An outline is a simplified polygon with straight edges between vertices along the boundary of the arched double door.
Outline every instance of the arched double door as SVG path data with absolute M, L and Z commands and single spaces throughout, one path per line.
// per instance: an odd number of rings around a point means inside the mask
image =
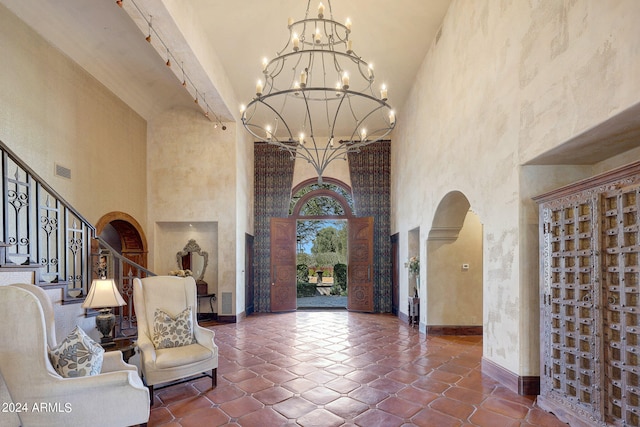
M 321 186 L 312 181 L 303 182 L 294 189 L 289 218 L 272 218 L 270 231 L 271 239 L 271 282 L 270 303 L 272 312 L 292 311 L 297 309 L 296 270 L 297 220 L 314 220 L 347 219 L 347 284 L 348 290 L 347 309 L 354 311 L 372 312 L 374 299 L 373 272 L 373 217 L 358 218 L 354 216 L 353 205 L 350 201 L 351 191 L 349 187 L 337 180 L 325 179 L 325 183 Z M 317 198 L 331 199 L 324 205 L 331 206 L 330 212 L 319 212 L 309 207 L 318 205 Z

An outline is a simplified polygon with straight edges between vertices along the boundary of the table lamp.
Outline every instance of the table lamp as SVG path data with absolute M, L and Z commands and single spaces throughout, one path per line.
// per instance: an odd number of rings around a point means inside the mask
M 102 346 L 114 345 L 111 333 L 115 325 L 115 316 L 111 311 L 111 307 L 127 305 L 121 296 L 113 279 L 102 278 L 93 280 L 89 293 L 82 305 L 83 308 L 90 308 L 99 310 L 99 314 L 96 317 L 96 327 L 102 335 L 101 342 Z

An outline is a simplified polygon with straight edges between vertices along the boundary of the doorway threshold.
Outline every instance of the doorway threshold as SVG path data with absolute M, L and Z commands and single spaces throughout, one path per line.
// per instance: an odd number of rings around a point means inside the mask
M 320 309 L 324 310 L 329 309 L 334 309 L 338 310 L 347 308 L 347 296 L 329 295 L 317 295 L 317 296 L 297 298 L 297 310 L 306 309 Z

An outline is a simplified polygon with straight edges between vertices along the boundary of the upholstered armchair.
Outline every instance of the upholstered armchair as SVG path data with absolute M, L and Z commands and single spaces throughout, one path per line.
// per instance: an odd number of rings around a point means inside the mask
M 0 392 L 4 395 L 2 404 L 11 404 L 7 408 L 12 413 L 0 413 L 0 425 L 43 426 L 127 426 L 147 423 L 149 416 L 149 395 L 135 367 L 124 362 L 120 351 L 103 353 L 101 369 L 95 376 L 63 377 L 53 368 L 48 352 L 57 347 L 53 309 L 50 299 L 42 289 L 34 285 L 9 285 L 0 287 L 0 381 L 4 379 L 4 384 L 0 384 Z
M 212 387 L 217 386 L 218 349 L 214 342 L 214 332 L 197 324 L 197 296 L 196 285 L 194 277 L 154 276 L 141 279 L 135 278 L 133 285 L 134 303 L 137 317 L 138 339 L 143 377 L 151 393 L 151 403 L 153 404 L 154 385 L 182 379 L 211 371 Z M 177 326 L 172 323 L 174 320 L 181 323 Z

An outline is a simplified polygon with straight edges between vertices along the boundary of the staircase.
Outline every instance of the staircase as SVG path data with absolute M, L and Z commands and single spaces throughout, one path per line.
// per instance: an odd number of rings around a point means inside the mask
M 144 267 L 124 257 L 96 235 L 96 229 L 52 188 L 0 141 L 0 148 L 2 176 L 2 206 L 0 213 L 2 224 L 0 231 L 0 285 L 15 283 L 33 283 L 53 292 L 60 292 L 60 297 L 54 297 L 54 304 L 64 305 L 79 304 L 83 302 L 93 279 L 103 276 L 114 279 L 127 305 L 119 309 L 116 335 L 135 335 L 135 311 L 133 306 L 132 287 L 133 278 L 156 275 Z M 91 310 L 83 313 L 85 317 L 95 315 Z

